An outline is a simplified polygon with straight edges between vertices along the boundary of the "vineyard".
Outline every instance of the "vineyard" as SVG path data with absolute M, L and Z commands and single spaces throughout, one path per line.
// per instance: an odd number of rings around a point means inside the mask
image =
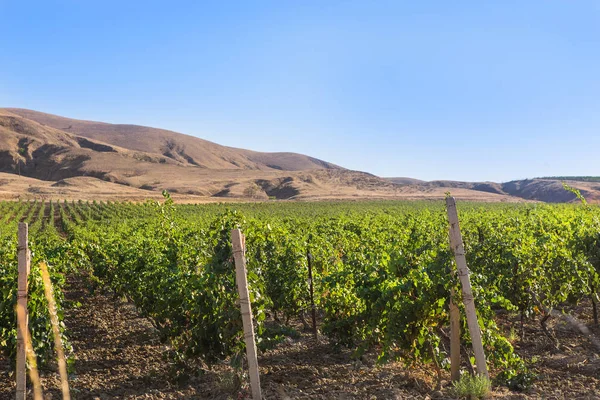
M 448 221 L 444 202 L 392 202 L 274 203 L 175 205 L 166 193 L 164 202 L 129 203 L 99 202 L 0 202 L 0 397 L 13 398 L 14 389 L 12 367 L 16 355 L 17 226 L 20 221 L 28 222 L 32 256 L 28 308 L 32 342 L 48 393 L 57 394 L 53 334 L 38 263 L 44 261 L 49 265 L 75 398 L 248 398 L 244 339 L 230 232 L 239 227 L 246 236 L 248 278 L 265 398 L 455 398 L 450 378 L 450 292 L 455 292 L 455 301 L 462 309 L 461 290 L 448 237 Z M 599 332 L 597 304 L 600 290 L 600 208 L 585 205 L 505 204 L 458 203 L 459 216 L 481 332 L 493 387 L 492 395 L 504 398 L 598 398 L 600 394 L 600 359 L 593 339 Z M 127 338 L 146 351 L 129 356 L 140 369 L 150 368 L 150 359 L 161 358 L 160 375 L 149 379 L 165 381 L 159 388 L 141 379 L 115 394 L 114 381 L 96 382 L 96 392 L 85 379 L 87 361 L 80 351 L 87 339 L 98 347 L 114 345 L 118 325 L 133 333 L 133 324 L 145 324 L 144 333 Z M 94 317 L 104 312 L 99 299 L 115 308 L 108 322 L 111 339 L 92 336 L 82 340 L 83 330 L 89 335 Z M 467 322 L 461 309 L 461 338 L 464 375 L 476 368 Z M 319 340 L 311 339 L 311 282 L 313 289 Z M 100 360 L 95 369 L 128 371 Z M 576 326 L 585 325 L 590 335 L 582 334 Z M 110 321 L 118 316 L 128 315 L 125 321 Z

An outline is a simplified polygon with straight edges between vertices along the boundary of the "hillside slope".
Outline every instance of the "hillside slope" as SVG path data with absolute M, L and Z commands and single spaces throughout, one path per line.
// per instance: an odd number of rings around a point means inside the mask
M 589 203 L 600 203 L 600 183 L 592 179 L 587 180 L 565 177 L 558 178 L 540 178 L 512 181 L 503 183 L 487 182 L 469 182 L 441 180 L 428 182 L 424 181 L 402 180 L 407 178 L 386 178 L 390 181 L 403 186 L 408 186 L 417 190 L 438 189 L 444 189 L 453 192 L 459 189 L 483 192 L 500 195 L 516 197 L 521 199 L 546 202 L 551 203 L 566 203 L 579 201 L 575 195 L 564 188 L 563 182 L 572 187 L 579 190 Z
M 187 165 L 210 169 L 248 169 L 298 171 L 317 169 L 340 169 L 336 165 L 304 155 L 286 152 L 276 153 L 264 153 L 222 146 L 203 139 L 167 130 L 135 125 L 110 124 L 101 122 L 87 121 L 72 119 L 25 109 L 7 108 L 5 111 L 38 123 L 42 125 L 96 141 L 107 143 L 130 150 L 157 155 L 173 160 L 183 165 Z
M 395 195 L 396 185 L 367 173 L 346 170 L 324 161 L 294 153 L 264 153 L 226 147 L 197 138 L 164 130 L 130 125 L 114 125 L 95 122 L 73 120 L 32 111 L 16 109 L 0 109 L 0 171 L 52 182 L 78 177 L 90 177 L 159 194 L 164 189 L 187 196 L 264 199 L 359 197 L 387 197 Z M 32 186 L 43 188 L 32 193 L 56 195 L 57 191 L 42 184 Z M 83 180 L 74 180 L 68 184 L 71 189 Z M 103 184 L 103 188 L 116 188 Z
M 0 173 L 14 174 L 14 178 L 5 178 L 1 189 L 3 198 L 46 196 L 53 198 L 62 195 L 72 198 L 97 195 L 115 199 L 154 197 L 165 189 L 188 201 L 202 201 L 206 199 L 270 199 L 441 199 L 448 190 L 459 199 L 485 201 L 515 201 L 532 200 L 552 202 L 571 202 L 576 197 L 563 189 L 561 182 L 555 179 L 538 179 L 505 183 L 438 181 L 426 182 L 409 178 L 381 178 L 364 172 L 352 171 L 312 157 L 295 153 L 264 153 L 224 146 L 198 138 L 166 130 L 134 125 L 119 125 L 71 119 L 29 110 L 10 108 L 0 109 Z M 600 202 L 600 183 L 593 181 L 575 181 L 568 184 L 581 190 L 590 202 Z M 19 176 L 35 179 L 25 183 Z

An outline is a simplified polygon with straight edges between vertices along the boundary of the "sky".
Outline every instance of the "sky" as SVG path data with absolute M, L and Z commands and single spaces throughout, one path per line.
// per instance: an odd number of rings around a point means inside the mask
M 0 107 L 27 108 L 72 118 L 160 127 L 204 138 L 225 145 L 262 151 L 294 151 L 381 176 L 403 176 L 429 180 L 501 181 L 555 175 L 600 175 L 600 0 L 395 1 L 186 1 L 68 0 L 20 1 L 0 0 Z

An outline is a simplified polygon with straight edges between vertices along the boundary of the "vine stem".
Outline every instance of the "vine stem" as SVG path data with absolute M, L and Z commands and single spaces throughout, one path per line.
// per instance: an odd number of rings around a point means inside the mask
M 436 391 L 441 389 L 441 386 L 442 374 L 439 362 L 436 356 L 436 354 L 432 343 L 430 341 L 429 343 L 429 348 L 434 365 L 436 371 L 437 379 L 436 385 L 435 388 Z

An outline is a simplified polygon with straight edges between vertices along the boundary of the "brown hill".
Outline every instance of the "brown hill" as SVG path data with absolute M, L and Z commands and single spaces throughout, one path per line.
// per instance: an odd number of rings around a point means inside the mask
M 298 171 L 316 169 L 340 169 L 336 165 L 304 155 L 286 152 L 274 153 L 264 153 L 222 146 L 203 139 L 167 130 L 135 125 L 111 124 L 99 122 L 72 119 L 25 109 L 7 108 L 5 111 L 38 123 L 45 127 L 49 127 L 99 142 L 109 143 L 115 146 L 134 151 L 156 155 L 176 162 L 182 165 L 188 165 L 211 169 L 248 169 Z
M 580 202 L 575 195 L 564 188 L 563 182 L 573 188 L 578 189 L 588 202 L 593 203 L 600 203 L 600 183 L 596 182 L 590 182 L 568 179 L 552 179 L 538 178 L 518 181 L 513 181 L 502 184 L 502 188 L 504 193 L 520 197 L 524 199 L 533 199 L 545 202 L 556 203 L 562 203 L 566 202 L 575 203 Z
M 396 184 L 401 185 L 415 185 L 423 183 L 425 183 L 426 182 L 418 179 L 417 179 L 406 177 L 392 177 L 388 178 L 385 178 L 389 181 Z
M 511 181 L 506 183 L 484 182 L 470 182 L 439 180 L 437 181 L 418 181 L 414 182 L 408 178 L 403 184 L 400 180 L 405 178 L 387 178 L 391 181 L 406 186 L 410 186 L 417 189 L 426 190 L 435 188 L 438 189 L 445 189 L 453 193 L 458 189 L 482 192 L 506 196 L 510 196 L 521 199 L 554 203 L 559 203 L 578 202 L 577 196 L 566 190 L 563 185 L 563 182 L 573 188 L 578 189 L 588 202 L 593 203 L 600 203 L 600 182 L 591 180 L 584 180 L 575 178 L 563 177 L 561 178 L 541 178 Z
M 0 109 L 0 171 L 52 182 L 56 182 L 78 177 L 91 177 L 145 191 L 151 197 L 164 189 L 186 196 L 199 197 L 268 199 L 351 197 L 389 197 L 395 195 L 395 185 L 371 174 L 346 170 L 327 162 L 295 153 L 263 153 L 227 147 L 193 137 L 164 130 L 130 125 L 114 125 L 96 122 L 74 120 L 21 109 Z M 55 196 L 62 192 L 52 185 L 28 183 L 34 189 L 26 191 L 26 195 Z M 120 197 L 122 193 L 113 185 L 102 185 L 91 191 L 116 192 Z M 72 179 L 68 186 L 71 190 L 85 181 Z M 22 187 L 11 182 L 18 194 Z M 66 195 L 78 192 L 61 190 Z M 132 196 L 140 196 L 136 191 Z
M 370 187 L 361 174 L 352 171 L 341 179 L 330 176 L 327 170 L 319 173 L 307 173 L 294 177 L 280 177 L 272 179 L 262 179 L 254 177 L 235 180 L 231 183 L 217 184 L 206 179 L 201 180 L 197 186 L 206 184 L 208 189 L 218 186 L 223 189 L 211 196 L 202 195 L 195 192 L 173 192 L 172 196 L 177 202 L 184 203 L 267 200 L 269 194 L 273 197 L 301 200 L 357 200 L 366 199 L 439 200 L 444 198 L 446 189 L 440 188 L 421 189 L 409 188 L 382 188 L 376 180 L 372 182 L 376 187 Z M 47 181 L 0 172 L 0 200 L 18 199 L 69 200 L 80 200 L 142 201 L 146 199 L 162 199 L 160 191 L 154 190 L 145 190 L 129 186 L 117 184 L 90 177 L 82 176 L 62 179 L 58 181 Z M 514 202 L 523 200 L 515 197 L 496 195 L 465 189 L 453 189 L 452 194 L 461 200 L 492 202 Z M 350 184 L 353 174 L 360 184 L 356 185 Z M 319 180 L 318 174 L 325 174 Z
M 501 184 L 490 182 L 476 183 L 445 181 L 425 182 L 409 178 L 395 178 L 383 179 L 367 173 L 348 170 L 327 162 L 296 153 L 264 153 L 223 146 L 198 138 L 166 130 L 134 125 L 119 125 L 71 119 L 29 110 L 11 108 L 0 110 L 0 173 L 4 173 L 0 185 L 0 197 L 5 198 L 22 197 L 139 199 L 159 196 L 162 189 L 170 190 L 180 201 L 194 201 L 234 199 L 357 199 L 366 198 L 389 199 L 441 199 L 450 188 L 452 194 L 462 199 L 485 201 L 508 201 L 537 200 L 554 202 L 561 201 L 572 201 L 576 197 L 563 189 L 559 181 L 551 179 L 540 179 L 529 181 L 517 181 Z M 599 182 L 575 182 L 571 185 L 580 189 L 591 202 L 600 200 Z
M 116 125 L 97 122 L 75 120 L 23 109 L 0 109 L 0 173 L 4 172 L 0 184 L 0 197 L 5 198 L 30 198 L 139 199 L 159 196 L 162 189 L 170 190 L 179 201 L 195 201 L 237 199 L 341 199 L 379 198 L 428 199 L 441 198 L 445 195 L 442 189 L 421 190 L 406 188 L 367 173 L 347 170 L 327 162 L 295 153 L 263 153 L 221 146 L 212 142 L 166 130 L 130 125 Z M 454 193 L 461 198 L 488 201 L 512 201 L 508 196 L 485 194 L 470 190 L 461 190 Z

